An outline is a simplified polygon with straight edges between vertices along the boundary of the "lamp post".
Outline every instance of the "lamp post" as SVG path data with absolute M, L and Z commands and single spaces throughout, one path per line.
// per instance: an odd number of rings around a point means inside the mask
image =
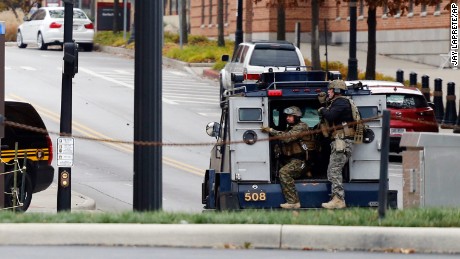
M 358 61 L 356 57 L 356 53 L 357 23 L 357 0 L 352 0 L 349 2 L 350 14 L 350 35 L 349 52 L 348 67 L 348 71 L 347 80 L 357 80 L 358 78 L 358 73 L 357 69 L 358 65 Z

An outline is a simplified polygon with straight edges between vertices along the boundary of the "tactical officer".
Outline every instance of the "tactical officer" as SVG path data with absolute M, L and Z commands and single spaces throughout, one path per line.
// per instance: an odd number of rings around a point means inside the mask
M 324 123 L 326 123 L 330 129 L 333 128 L 332 132 L 322 132 L 327 137 L 331 137 L 331 150 L 330 159 L 327 171 L 327 175 L 328 179 L 331 183 L 332 199 L 326 203 L 322 203 L 322 207 L 329 209 L 338 209 L 346 207 L 343 183 L 342 169 L 347 162 L 351 155 L 352 151 L 354 132 L 351 122 L 355 120 L 352 109 L 353 102 L 343 95 L 347 88 L 344 80 L 334 80 L 329 83 L 327 96 L 329 101 L 326 102 L 325 93 L 318 94 L 318 99 L 325 107 L 321 107 L 318 112 Z
M 296 106 L 292 106 L 284 109 L 283 113 L 287 115 L 286 120 L 288 125 L 285 131 L 278 131 L 268 127 L 262 127 L 262 132 L 268 133 L 273 136 L 278 136 L 283 144 L 282 149 L 282 153 L 285 159 L 285 163 L 279 171 L 279 175 L 282 191 L 287 202 L 280 205 L 281 208 L 288 209 L 293 209 L 300 208 L 300 200 L 295 185 L 294 179 L 300 177 L 302 172 L 306 165 L 306 146 L 301 140 L 306 137 L 309 129 L 308 125 L 300 120 L 302 113 L 300 109 Z

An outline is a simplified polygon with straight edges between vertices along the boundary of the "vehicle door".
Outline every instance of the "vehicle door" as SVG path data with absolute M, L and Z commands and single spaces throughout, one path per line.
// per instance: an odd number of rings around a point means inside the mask
M 231 62 L 228 62 L 230 63 L 226 65 L 229 66 L 224 70 L 225 72 L 224 79 L 223 77 L 224 82 L 224 86 L 231 89 L 233 87 L 233 83 L 231 78 L 231 74 L 234 73 L 238 73 L 242 74 L 243 73 L 243 69 L 242 56 L 244 57 L 246 54 L 248 50 L 248 46 L 244 45 L 240 45 L 232 58 Z
M 268 103 L 267 98 L 261 97 L 247 98 L 249 97 L 229 97 L 229 109 L 230 141 L 231 171 L 232 180 L 245 181 L 270 181 L 269 147 L 268 134 L 262 133 L 260 128 L 264 125 L 268 125 L 267 111 Z
M 38 9 L 30 18 L 30 20 L 24 22 L 21 30 L 23 38 L 23 41 L 28 43 L 33 42 L 34 44 L 37 40 L 38 31 L 40 26 L 43 22 L 46 15 L 46 11 L 43 9 Z
M 362 144 L 354 144 L 352 155 L 349 161 L 350 176 L 350 180 L 378 180 L 380 173 L 380 158 L 382 131 L 382 118 L 381 116 L 386 108 L 386 99 L 385 95 L 357 95 L 352 97 L 353 100 L 360 112 L 362 119 L 370 119 L 372 120 L 365 123 L 367 130 L 367 134 L 364 134 L 364 139 Z

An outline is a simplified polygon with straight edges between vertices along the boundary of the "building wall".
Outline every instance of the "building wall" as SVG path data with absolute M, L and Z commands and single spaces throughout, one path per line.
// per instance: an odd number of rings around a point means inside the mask
M 412 12 L 407 12 L 401 15 L 391 16 L 385 15 L 382 7 L 377 8 L 377 49 L 378 53 L 429 64 L 439 65 L 439 54 L 445 54 L 449 52 L 450 24 L 450 10 L 444 10 L 445 2 L 439 8 L 427 6 L 424 13 L 421 6 L 414 6 Z M 269 40 L 275 40 L 277 28 L 277 9 L 266 7 L 267 0 L 261 2 L 256 5 L 250 0 L 243 0 L 243 29 L 245 41 L 264 39 Z M 336 5 L 336 0 L 325 0 L 320 8 L 320 36 L 322 43 L 327 34 L 328 44 L 347 45 L 349 41 L 349 10 L 348 3 L 342 1 L 341 5 Z M 205 35 L 212 38 L 217 36 L 217 0 L 191 0 L 190 12 L 191 34 Z M 295 38 L 295 24 L 299 21 L 301 28 L 301 42 L 311 42 L 311 13 L 310 2 L 308 1 L 297 8 L 286 8 L 286 39 L 293 42 Z M 367 14 L 368 10 L 364 3 L 358 0 L 357 43 L 357 49 L 362 50 L 367 50 Z M 234 39 L 236 24 L 237 0 L 224 0 L 224 33 L 227 38 Z

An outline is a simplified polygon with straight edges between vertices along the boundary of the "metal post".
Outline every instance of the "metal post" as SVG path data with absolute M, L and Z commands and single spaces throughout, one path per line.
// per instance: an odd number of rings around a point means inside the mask
M 295 27 L 295 36 L 296 36 L 295 44 L 300 50 L 300 46 L 301 32 L 301 26 L 300 22 L 296 22 Z
M 421 92 L 422 92 L 424 96 L 428 103 L 431 99 L 430 93 L 429 82 L 429 77 L 428 75 L 424 75 L 421 77 L 422 81 L 422 85 Z
M 385 216 L 387 205 L 388 181 L 388 174 L 389 152 L 389 145 L 390 113 L 387 109 L 383 111 L 382 132 L 381 157 L 380 170 L 379 193 L 379 205 L 378 209 L 379 219 L 383 219 Z
M 243 36 L 242 23 L 242 19 L 243 15 L 242 14 L 242 10 L 243 0 L 238 0 L 237 15 L 236 27 L 235 36 L 235 41 L 234 52 L 235 54 L 239 44 L 243 42 Z
M 349 4 L 350 12 L 350 41 L 349 50 L 348 71 L 347 80 L 357 80 L 358 78 L 358 61 L 356 57 L 356 53 L 357 25 L 357 0 L 350 0 Z
M 60 131 L 61 135 L 71 135 L 72 133 L 72 75 L 63 72 L 62 77 L 61 109 Z M 66 211 L 71 209 L 71 167 L 59 167 L 58 171 L 59 175 L 58 179 L 64 178 L 68 180 L 65 185 L 58 183 L 57 203 L 57 211 Z M 73 17 L 73 0 L 64 0 L 64 43 L 72 43 Z
M 4 137 L 4 125 L 3 123 L 5 111 L 4 105 L 5 93 L 4 94 L 5 86 L 5 38 L 6 26 L 5 22 L 0 22 L 0 114 L 1 118 L 0 131 L 0 144 L 1 146 L 1 141 Z M 0 174 L 0 208 L 4 208 L 4 175 Z M 4 172 L 4 164 L 0 162 L 0 173 L 5 173 Z
M 399 68 L 396 72 L 396 81 L 404 84 L 404 71 L 400 69 Z
M 162 53 L 163 27 L 163 1 L 154 1 L 136 0 L 135 5 L 135 22 L 136 26 L 135 57 L 134 124 L 134 141 L 153 142 L 160 143 L 162 139 Z M 162 149 L 161 145 L 134 145 L 134 168 L 133 191 L 133 209 L 139 211 L 160 210 L 162 207 Z
M 448 82 L 447 85 L 446 107 L 442 123 L 441 124 L 441 128 L 449 128 L 455 124 L 457 120 L 456 104 L 455 87 L 455 83 L 453 82 Z
M 416 87 L 417 85 L 417 73 L 413 72 L 412 71 L 409 75 L 409 85 L 413 87 Z
M 434 85 L 433 100 L 435 108 L 435 116 L 438 123 L 441 123 L 443 119 L 444 115 L 443 95 L 442 86 L 442 80 L 441 78 L 438 78 L 434 79 Z
M 124 11 L 123 14 L 123 39 L 126 40 L 127 26 L 128 21 L 126 20 L 128 19 L 127 12 L 127 4 L 128 0 L 123 0 L 124 5 L 123 8 L 124 8 L 123 11 Z

